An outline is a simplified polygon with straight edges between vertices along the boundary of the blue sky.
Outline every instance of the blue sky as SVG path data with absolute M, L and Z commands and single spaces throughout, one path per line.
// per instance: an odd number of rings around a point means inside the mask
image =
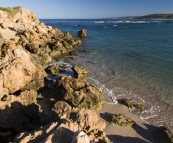
M 36 14 L 38 18 L 55 18 L 61 19 L 88 18 L 103 18 L 112 17 L 127 16 L 131 16 L 144 15 L 154 13 L 173 13 L 173 0 L 0 0 L 0 6 L 5 7 L 10 6 L 8 7 L 15 6 L 20 6 L 28 9 Z

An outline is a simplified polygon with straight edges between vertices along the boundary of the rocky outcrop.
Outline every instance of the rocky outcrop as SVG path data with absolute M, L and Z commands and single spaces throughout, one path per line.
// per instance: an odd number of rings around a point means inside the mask
M 75 66 L 72 67 L 72 69 L 74 73 L 74 78 L 75 78 L 84 83 L 86 83 L 86 82 L 88 75 L 88 70 L 85 68 L 79 68 L 79 67 L 75 65 Z
M 154 136 L 156 140 L 160 143 L 173 143 L 173 132 L 171 132 L 171 130 L 166 127 L 162 126 L 160 127 L 154 132 Z
M 104 100 L 103 93 L 104 95 L 104 91 L 100 88 L 90 85 L 85 84 L 74 78 L 67 76 L 63 76 L 57 83 L 57 87 L 58 99 L 66 101 L 69 104 L 73 107 L 90 109 L 95 110 L 101 109 Z
M 84 29 L 80 30 L 78 33 L 78 37 L 86 37 L 87 35 L 87 31 Z
M 86 143 L 90 142 L 101 143 L 99 142 L 106 143 L 111 143 L 109 139 L 107 138 L 105 133 L 104 131 L 106 124 L 105 122 L 98 120 L 97 114 L 92 111 L 82 109 L 77 113 L 77 117 L 74 121 L 70 120 L 64 120 L 64 122 L 60 124 L 56 122 L 49 123 L 49 124 L 45 126 L 34 131 L 21 133 L 17 136 L 16 137 L 13 142 L 16 143 L 20 142 L 25 143 L 29 140 L 33 142 L 34 143 L 40 142 L 44 142 L 55 143 L 55 142 L 62 143 Z
M 125 115 L 119 114 L 115 114 L 117 115 L 112 115 L 111 118 L 111 122 L 112 122 L 117 125 L 126 127 L 129 126 L 131 127 L 132 126 L 136 124 L 133 120 L 129 118 L 124 116 Z

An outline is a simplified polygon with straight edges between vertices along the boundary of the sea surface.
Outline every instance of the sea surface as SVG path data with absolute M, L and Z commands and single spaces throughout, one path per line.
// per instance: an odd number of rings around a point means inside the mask
M 48 25 L 59 29 L 64 32 L 68 31 L 75 37 L 77 38 L 77 32 L 82 29 L 87 29 L 87 37 L 82 40 L 83 44 L 78 50 L 80 55 L 72 62 L 81 67 L 85 67 L 89 69 L 89 76 L 88 81 L 93 84 L 101 86 L 105 89 L 105 94 L 106 102 L 113 104 L 121 99 L 127 98 L 131 99 L 136 103 L 144 104 L 145 108 L 144 111 L 130 110 L 136 115 L 148 123 L 159 126 L 163 125 L 173 129 L 173 20 L 133 20 L 105 19 L 85 19 L 81 20 L 77 19 L 70 20 L 54 19 L 42 19 L 41 21 Z M 89 55 L 83 52 L 84 49 L 90 50 Z

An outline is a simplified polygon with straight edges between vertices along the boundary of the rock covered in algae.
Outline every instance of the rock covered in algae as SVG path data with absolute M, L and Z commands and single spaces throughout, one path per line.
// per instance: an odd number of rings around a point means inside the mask
M 130 127 L 136 124 L 133 120 L 129 118 L 124 116 L 125 115 L 119 114 L 114 114 L 116 115 L 112 115 L 111 118 L 111 122 L 112 122 L 117 125 L 124 126 L 125 127 L 130 126 Z
M 74 78 L 76 78 L 80 81 L 84 83 L 86 82 L 88 75 L 88 70 L 85 68 L 79 68 L 79 67 L 75 65 L 75 66 L 72 67 L 72 69 L 74 73 Z
M 123 99 L 121 100 L 122 104 L 126 105 L 128 108 L 134 109 L 135 107 L 135 109 L 144 110 L 144 105 L 142 104 L 133 104 L 131 100 L 129 99 Z
M 160 127 L 155 131 L 154 136 L 157 141 L 159 141 L 159 143 L 173 143 L 173 133 L 170 131 L 172 130 L 170 130 L 166 127 L 160 126 L 162 127 Z
M 82 108 L 88 109 L 97 110 L 102 108 L 102 105 L 104 101 L 104 97 L 103 96 L 104 92 L 103 89 L 90 85 L 85 84 L 77 79 L 67 76 L 63 76 L 57 83 L 57 88 L 58 98 L 62 100 L 64 100 L 69 103 L 72 107 L 76 107 L 81 109 Z

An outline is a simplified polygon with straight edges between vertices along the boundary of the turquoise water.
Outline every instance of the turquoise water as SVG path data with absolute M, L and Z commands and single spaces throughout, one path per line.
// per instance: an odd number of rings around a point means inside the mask
M 111 91 L 117 99 L 128 98 L 132 99 L 138 103 L 142 103 L 146 106 L 144 112 L 132 111 L 147 122 L 156 125 L 166 125 L 173 129 L 173 20 L 161 20 L 139 21 L 132 20 L 124 21 L 113 19 L 104 19 L 102 20 L 40 20 L 49 25 L 62 31 L 68 31 L 75 37 L 77 37 L 77 31 L 83 29 L 87 29 L 87 37 L 83 40 L 83 44 L 79 49 L 79 57 L 73 62 L 76 64 L 83 67 L 87 67 L 90 71 L 89 75 L 90 79 L 94 79 Z M 82 49 L 87 49 L 91 51 L 90 55 L 82 52 Z

